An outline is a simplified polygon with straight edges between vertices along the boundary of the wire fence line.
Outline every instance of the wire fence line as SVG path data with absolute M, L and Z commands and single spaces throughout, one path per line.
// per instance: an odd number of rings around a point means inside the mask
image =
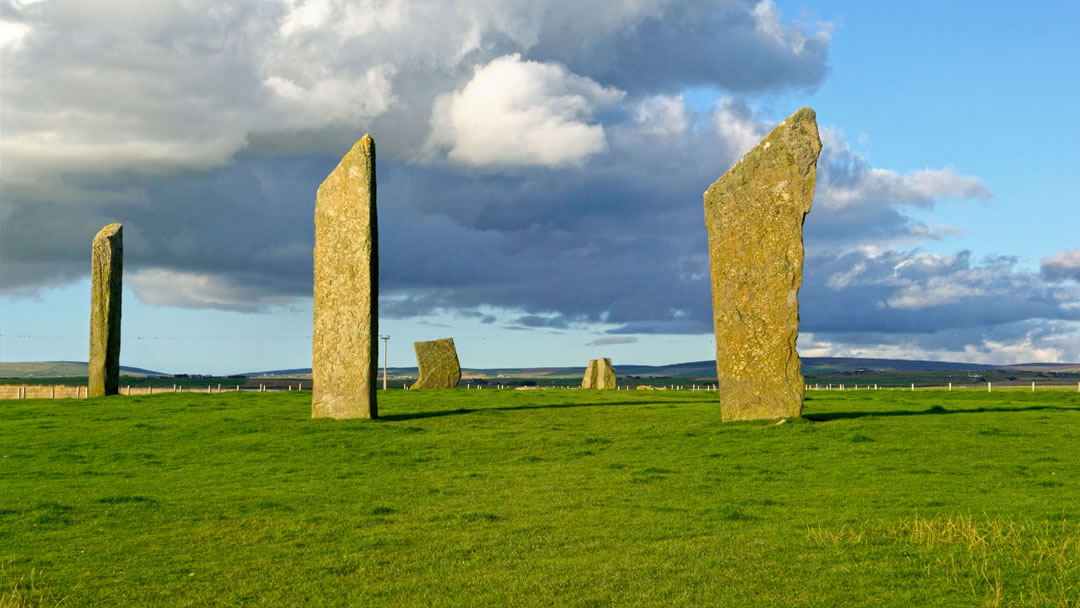
M 979 391 L 992 392 L 999 391 L 1022 392 L 1053 391 L 1073 391 L 1080 392 L 1080 381 L 1075 386 L 1070 382 L 1049 383 L 1039 384 L 1033 381 L 1030 385 L 1014 383 L 998 383 L 988 382 L 984 384 L 968 383 L 954 386 L 951 382 L 943 385 L 917 386 L 913 383 L 909 385 L 895 386 L 880 386 L 876 384 L 808 384 L 804 387 L 807 392 L 814 391 L 875 391 L 879 390 L 898 391 L 943 391 L 947 392 L 958 391 Z

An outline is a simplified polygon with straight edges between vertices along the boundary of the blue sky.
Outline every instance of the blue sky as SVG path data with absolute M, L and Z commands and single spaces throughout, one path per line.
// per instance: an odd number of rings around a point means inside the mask
M 355 139 L 370 131 L 378 144 L 382 333 L 390 334 L 390 365 L 414 365 L 411 341 L 454 336 L 465 367 L 580 365 L 592 357 L 652 365 L 713 357 L 701 193 L 777 123 L 803 104 L 816 109 L 824 143 L 814 208 L 807 219 L 800 353 L 807 355 L 907 357 L 997 363 L 1080 360 L 1080 245 L 1075 240 L 1078 124 L 1072 111 L 1080 94 L 1076 3 L 711 1 L 707 2 L 379 2 L 365 9 L 341 0 L 137 3 L 0 0 L 0 361 L 86 360 L 90 239 L 107 222 L 124 222 L 126 252 L 122 364 L 175 372 L 225 373 L 310 366 L 312 217 L 315 190 Z

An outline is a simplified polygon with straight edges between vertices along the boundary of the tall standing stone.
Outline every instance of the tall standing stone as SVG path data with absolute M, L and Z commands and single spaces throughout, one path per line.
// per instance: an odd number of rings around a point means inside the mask
M 90 341 L 88 376 L 88 397 L 97 397 L 117 394 L 119 383 L 119 357 L 121 342 L 121 308 L 123 252 L 122 225 L 117 222 L 106 226 L 99 231 L 92 241 Z
M 610 358 L 602 358 L 598 359 L 590 360 L 584 376 L 581 387 L 584 389 L 614 389 L 616 386 L 616 375 Z
M 344 157 L 318 189 L 315 210 L 313 372 L 312 417 L 317 418 L 377 418 L 376 400 L 378 352 L 378 254 L 376 196 L 375 145 L 370 135 L 365 135 Z
M 816 178 L 816 163 L 821 147 L 813 109 L 801 108 L 776 128 L 703 194 L 710 253 L 718 383 L 723 421 L 798 417 L 801 413 L 805 387 L 796 346 L 799 319 L 797 294 L 801 285 L 804 254 L 802 231 L 804 218 L 811 208 Z
M 456 387 L 461 378 L 461 370 L 453 338 L 441 339 L 414 343 L 418 363 L 419 377 L 410 389 L 429 389 L 452 388 Z

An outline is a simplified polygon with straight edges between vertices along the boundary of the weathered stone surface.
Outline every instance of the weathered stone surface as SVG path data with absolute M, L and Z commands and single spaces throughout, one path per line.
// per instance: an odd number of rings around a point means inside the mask
M 313 376 L 312 417 L 342 418 L 377 418 L 376 400 L 378 353 L 378 250 L 376 200 L 375 145 L 370 135 L 365 135 L 344 157 L 318 189 L 315 210 Z
M 796 347 L 799 320 L 797 295 L 801 284 L 804 255 L 802 232 L 804 218 L 811 208 L 816 178 L 816 163 L 821 147 L 813 110 L 803 107 L 789 117 L 705 192 L 704 203 L 710 253 L 718 382 L 722 413 L 724 421 L 797 417 L 801 414 L 805 386 Z
M 590 360 L 584 376 L 581 387 L 584 389 L 612 389 L 616 388 L 616 375 L 610 358 L 596 359 Z
M 583 378 L 581 386 L 582 389 L 592 389 L 596 387 L 597 377 L 597 360 L 593 359 L 588 362 Z
M 123 252 L 122 225 L 117 222 L 103 227 L 92 240 L 91 285 L 91 303 L 88 396 L 95 397 L 118 394 L 119 358 L 121 342 L 121 307 Z
M 414 343 L 419 369 L 419 378 L 410 389 L 431 389 L 452 388 L 456 387 L 461 377 L 461 370 L 453 338 L 434 340 Z

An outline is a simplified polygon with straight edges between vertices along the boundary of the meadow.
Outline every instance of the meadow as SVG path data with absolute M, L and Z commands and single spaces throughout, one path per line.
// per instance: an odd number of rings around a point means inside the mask
M 787 422 L 722 424 L 713 393 L 687 391 L 473 390 L 380 392 L 380 420 L 311 420 L 310 392 L 175 394 L 80 400 L 0 400 L 0 607 L 88 606 L 1080 606 L 1080 395 L 1074 392 L 821 391 L 808 393 L 804 418 Z

